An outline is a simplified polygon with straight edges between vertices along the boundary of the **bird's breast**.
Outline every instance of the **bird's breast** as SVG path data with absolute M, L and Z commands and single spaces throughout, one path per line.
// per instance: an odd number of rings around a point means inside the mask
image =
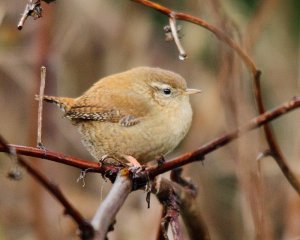
M 84 121 L 78 124 L 79 130 L 82 135 L 83 143 L 88 150 L 96 159 L 100 159 L 102 156 L 107 154 L 116 156 L 127 155 L 133 156 L 142 163 L 150 161 L 159 156 L 165 155 L 174 149 L 184 137 L 188 131 L 192 120 L 192 111 L 189 102 L 180 107 L 169 110 L 160 110 L 162 111 L 152 113 L 141 118 L 139 123 L 133 126 L 125 127 L 117 123 L 93 121 Z

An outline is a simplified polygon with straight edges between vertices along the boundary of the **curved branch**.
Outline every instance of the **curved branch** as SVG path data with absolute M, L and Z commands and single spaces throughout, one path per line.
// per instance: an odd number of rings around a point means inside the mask
M 62 193 L 58 186 L 51 182 L 40 172 L 36 169 L 30 165 L 21 157 L 17 155 L 16 156 L 17 160 L 20 165 L 24 167 L 31 176 L 35 179 L 49 192 L 60 202 L 65 209 L 65 214 L 67 214 L 77 223 L 80 230 L 81 239 L 92 239 L 94 235 L 94 230 L 91 224 L 86 220 L 83 217 L 77 209 L 75 209 Z M 0 136 L 0 143 L 1 147 L 5 152 L 10 153 L 12 147 L 8 145 L 2 136 Z
M 272 110 L 266 112 L 254 118 L 244 125 L 231 132 L 217 138 L 205 144 L 197 150 L 182 155 L 166 162 L 161 166 L 151 167 L 146 170 L 136 174 L 134 181 L 135 190 L 145 185 L 149 178 L 153 178 L 158 175 L 195 161 L 202 161 L 205 155 L 214 151 L 217 149 L 222 147 L 240 137 L 247 132 L 257 128 L 295 109 L 300 107 L 300 97 L 298 96 L 289 101 L 282 104 Z M 91 162 L 68 156 L 58 153 L 49 151 L 45 151 L 37 148 L 14 145 L 8 145 L 14 147 L 15 147 L 17 154 L 41 158 L 61 163 L 89 171 L 90 172 L 98 172 L 104 175 L 113 181 L 121 168 L 111 165 L 102 165 L 96 162 Z M 0 152 L 9 152 L 9 150 L 2 146 L 0 146 Z
M 297 192 L 300 196 L 300 183 L 298 179 L 294 173 L 292 172 L 287 163 L 287 161 L 280 148 L 275 138 L 271 127 L 268 123 L 263 126 L 267 142 L 269 146 L 271 154 L 277 163 L 284 175 L 287 179 L 289 182 Z M 260 80 L 260 76 L 258 75 L 255 80 L 254 88 L 258 109 L 259 113 L 262 114 L 266 111 L 265 110 L 263 102 L 261 93 Z
M 158 167 L 153 167 L 147 170 L 150 177 L 154 177 L 160 174 L 184 165 L 191 162 L 204 160 L 204 156 L 229 143 L 238 138 L 247 132 L 257 128 L 276 118 L 280 117 L 282 115 L 295 109 L 300 107 L 300 97 L 294 97 L 293 99 L 281 105 L 254 118 L 246 124 L 229 133 L 215 139 L 205 144 L 197 150 L 183 155 L 166 162 L 162 166 Z
M 136 2 L 160 12 L 161 13 L 170 17 L 180 20 L 193 23 L 202 27 L 205 28 L 211 32 L 219 39 L 224 42 L 236 52 L 242 59 L 244 63 L 248 66 L 254 76 L 257 72 L 257 68 L 254 62 L 244 50 L 228 36 L 222 31 L 211 24 L 202 19 L 185 13 L 177 12 L 174 11 L 168 8 L 156 3 L 146 0 L 131 0 L 135 2 Z
M 259 113 L 260 114 L 264 114 L 264 106 L 261 94 L 260 85 L 260 81 L 261 71 L 257 69 L 256 65 L 250 56 L 237 44 L 228 36 L 224 32 L 200 18 L 198 18 L 188 14 L 175 12 L 168 8 L 156 3 L 154 3 L 148 0 L 131 0 L 156 10 L 167 16 L 171 16 L 177 19 L 182 20 L 193 23 L 205 28 L 214 34 L 218 38 L 232 48 L 241 58 L 246 65 L 251 71 L 253 76 L 255 96 Z M 300 183 L 294 174 L 289 167 L 285 158 L 278 144 L 271 128 L 267 123 L 264 127 L 265 136 L 271 151 L 272 151 L 275 159 L 281 170 L 287 179 L 297 192 L 300 194 Z

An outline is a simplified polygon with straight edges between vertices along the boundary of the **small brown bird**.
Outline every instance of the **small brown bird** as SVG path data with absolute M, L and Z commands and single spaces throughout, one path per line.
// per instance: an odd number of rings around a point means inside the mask
M 128 71 L 106 77 L 97 82 L 81 96 L 77 98 L 73 98 L 44 96 L 44 101 L 57 104 L 65 113 L 65 116 L 71 120 L 73 124 L 77 126 L 82 136 L 82 140 L 83 144 L 95 159 L 99 161 L 107 158 L 111 158 L 124 163 L 128 161 L 136 165 L 150 161 L 162 156 L 170 152 L 177 146 L 187 133 L 190 127 L 192 119 L 192 111 L 189 99 L 190 94 L 200 93 L 200 90 L 192 89 L 187 89 L 186 80 L 176 73 L 158 68 L 142 67 L 138 67 Z

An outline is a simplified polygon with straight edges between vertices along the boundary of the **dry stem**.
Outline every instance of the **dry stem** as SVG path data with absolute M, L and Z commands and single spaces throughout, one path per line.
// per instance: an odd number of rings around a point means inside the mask
M 41 69 L 41 77 L 40 90 L 38 98 L 39 103 L 38 108 L 38 122 L 37 139 L 37 147 L 42 148 L 44 148 L 42 142 L 42 121 L 43 103 L 44 91 L 45 87 L 46 71 L 46 67 L 42 66 Z

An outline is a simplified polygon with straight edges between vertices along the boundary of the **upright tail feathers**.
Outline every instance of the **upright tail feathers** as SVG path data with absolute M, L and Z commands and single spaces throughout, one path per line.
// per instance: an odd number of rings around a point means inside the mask
M 74 103 L 75 99 L 73 98 L 62 97 L 48 96 L 43 96 L 43 100 L 46 102 L 52 103 L 56 104 L 59 108 L 65 112 L 68 112 L 70 110 Z M 37 94 L 35 97 L 36 101 L 37 99 L 38 101 L 39 97 Z

